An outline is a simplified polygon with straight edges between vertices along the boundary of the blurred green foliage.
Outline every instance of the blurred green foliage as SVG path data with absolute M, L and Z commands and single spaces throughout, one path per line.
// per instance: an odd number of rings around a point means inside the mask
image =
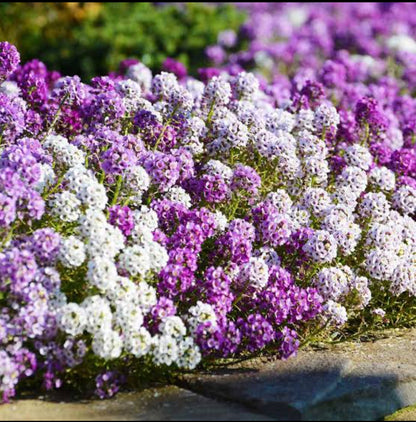
M 97 75 L 103 75 L 117 68 L 119 62 L 128 57 L 136 57 L 154 70 L 159 70 L 162 62 L 169 56 L 179 60 L 187 66 L 191 73 L 195 73 L 197 68 L 208 64 L 203 55 L 206 45 L 215 44 L 219 32 L 226 29 L 237 29 L 244 20 L 244 14 L 231 5 L 219 4 L 213 5 L 198 3 L 165 4 L 145 3 L 74 3 L 0 3 L 0 39 L 14 43 L 20 51 L 23 61 L 37 58 L 46 63 L 49 69 L 58 70 L 67 75 L 77 74 L 85 80 Z

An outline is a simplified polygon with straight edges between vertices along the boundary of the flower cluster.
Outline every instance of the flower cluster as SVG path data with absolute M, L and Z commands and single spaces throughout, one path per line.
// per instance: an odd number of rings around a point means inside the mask
M 35 60 L 20 66 L 17 50 L 8 43 L 0 43 L 0 372 L 0 392 L 4 400 L 13 396 L 18 383 L 28 376 L 40 376 L 46 389 L 57 388 L 82 364 L 95 373 L 96 393 L 102 398 L 114 395 L 126 380 L 122 370 L 135 364 L 177 369 L 193 369 L 204 359 L 274 350 L 282 359 L 292 356 L 311 329 L 338 329 L 359 313 L 383 314 L 381 299 L 400 303 L 416 295 L 416 161 L 414 116 L 416 111 L 409 54 L 390 32 L 376 25 L 374 14 L 385 16 L 381 6 L 357 7 L 352 15 L 363 13 L 375 42 L 364 43 L 360 23 L 342 31 L 336 20 L 353 10 L 347 5 L 322 6 L 322 13 L 312 13 L 311 7 L 257 5 L 244 29 L 252 41 L 248 53 L 232 53 L 223 69 L 204 69 L 200 81 L 186 74 L 186 70 L 168 59 L 163 72 L 155 76 L 143 63 L 126 63 L 124 74 L 96 77 L 88 84 L 75 77 L 62 77 Z M 236 34 L 225 32 L 218 38 L 222 50 L 211 48 L 206 51 L 217 64 L 227 59 L 225 51 L 236 43 Z M 406 85 L 383 65 L 385 54 L 399 58 Z M 254 58 L 258 67 L 275 75 L 272 82 L 242 69 Z M 393 4 L 389 12 L 406 27 L 409 17 Z M 270 7 L 285 13 L 263 25 Z M 288 38 L 279 44 L 265 41 L 278 31 Z M 293 62 L 290 52 L 303 60 L 284 71 L 276 66 Z M 348 53 L 347 47 L 362 54 Z

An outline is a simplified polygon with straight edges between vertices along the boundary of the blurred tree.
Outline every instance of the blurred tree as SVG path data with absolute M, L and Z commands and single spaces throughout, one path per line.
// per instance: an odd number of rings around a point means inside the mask
M 193 74 L 197 68 L 207 64 L 204 54 L 204 47 L 215 43 L 219 32 L 226 29 L 237 30 L 244 20 L 244 14 L 231 5 L 221 4 L 214 5 L 198 3 L 172 4 L 142 3 L 100 3 L 78 2 L 54 3 L 7 3 L 0 3 L 0 39 L 14 43 L 18 48 L 24 62 L 36 57 L 46 63 L 49 68 L 60 71 L 65 74 L 78 74 L 85 80 L 97 75 L 102 75 L 116 69 L 121 60 L 128 57 L 136 57 L 154 70 L 158 70 L 166 57 L 170 56 L 184 63 Z

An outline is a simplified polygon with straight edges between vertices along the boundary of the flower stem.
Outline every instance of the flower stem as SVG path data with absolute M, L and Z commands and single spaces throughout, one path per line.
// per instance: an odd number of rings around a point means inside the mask
M 115 205 L 117 202 L 119 195 L 121 189 L 122 183 L 123 180 L 121 175 L 117 176 L 116 186 L 115 190 L 114 195 L 113 197 L 110 205 Z

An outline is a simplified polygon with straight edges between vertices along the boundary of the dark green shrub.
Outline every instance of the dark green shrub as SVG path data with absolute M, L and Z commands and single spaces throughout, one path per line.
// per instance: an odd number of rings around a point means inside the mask
M 217 33 L 225 29 L 237 29 L 244 19 L 243 13 L 237 10 L 231 5 L 211 5 L 196 3 L 158 5 L 153 3 L 1 3 L 0 37 L 15 44 L 21 53 L 23 61 L 37 58 L 45 62 L 49 68 L 61 71 L 65 74 L 77 74 L 86 79 L 96 75 L 104 74 L 116 69 L 119 61 L 127 57 L 136 57 L 155 70 L 159 68 L 164 59 L 168 56 L 181 60 L 194 73 L 198 67 L 207 65 L 204 55 L 204 47 L 216 43 Z

